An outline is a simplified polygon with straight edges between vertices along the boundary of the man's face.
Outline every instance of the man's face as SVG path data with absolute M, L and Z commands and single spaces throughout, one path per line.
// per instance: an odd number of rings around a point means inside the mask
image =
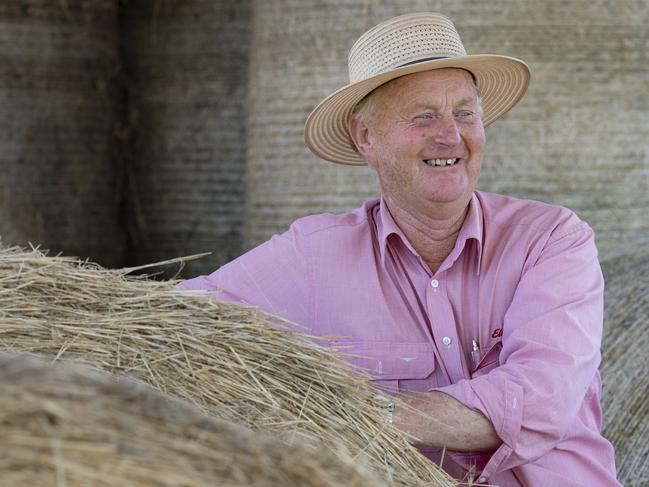
M 485 141 L 485 135 L 476 88 L 469 73 L 459 69 L 440 69 L 401 77 L 379 88 L 371 115 L 364 125 L 366 129 L 360 138 L 366 142 L 358 148 L 377 172 L 385 196 L 389 203 L 398 205 L 406 211 L 425 211 L 431 204 L 454 203 L 467 204 L 476 185 L 482 164 Z

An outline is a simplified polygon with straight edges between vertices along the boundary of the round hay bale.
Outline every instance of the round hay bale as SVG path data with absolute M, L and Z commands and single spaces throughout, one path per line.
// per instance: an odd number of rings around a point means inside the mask
M 0 250 L 0 342 L 6 350 L 90 363 L 109 371 L 136 376 L 159 390 L 188 400 L 212 415 L 233 419 L 255 429 L 268 431 L 288 442 L 299 437 L 359 462 L 367 462 L 380 477 L 399 485 L 451 486 L 456 484 L 442 470 L 419 453 L 403 434 L 385 422 L 383 409 L 369 380 L 354 373 L 335 352 L 309 341 L 304 336 L 270 324 L 273 319 L 253 308 L 213 300 L 206 293 L 174 291 L 174 282 L 161 282 L 126 276 L 129 270 L 111 270 L 65 257 L 48 257 L 39 252 L 13 248 Z
M 244 175 L 245 171 L 247 75 L 248 70 L 250 1 L 237 0 L 194 0 L 190 1 L 119 1 L 121 56 L 129 76 L 129 109 L 131 116 L 131 149 L 125 169 L 130 191 L 124 214 L 130 238 L 126 257 L 130 265 L 165 259 L 171 256 L 212 251 L 209 257 L 189 262 L 183 273 L 187 276 L 207 273 L 242 254 L 243 211 L 245 203 Z
M 195 408 L 168 397 L 135 380 L 124 378 L 116 379 L 108 374 L 72 364 L 52 364 L 31 357 L 0 354 L 0 443 L 3 454 L 0 463 L 0 485 L 13 486 L 37 485 L 114 487 L 121 486 L 186 486 L 273 487 L 279 485 L 290 487 L 315 487 L 387 485 L 349 461 L 345 464 L 331 453 L 287 445 L 234 424 L 208 417 Z
M 602 263 L 606 281 L 605 304 L 605 332 L 602 345 L 602 363 L 601 370 L 603 386 L 604 435 L 615 445 L 618 476 L 623 485 L 643 485 L 649 477 L 649 406 L 647 399 L 649 395 L 649 301 L 649 249 L 643 249 Z
M 118 20 L 119 1 L 111 0 L 23 0 L 0 2 L 0 111 L 3 115 L 0 124 L 0 232 L 7 243 L 26 246 L 30 242 L 42 242 L 54 251 L 90 257 L 107 266 L 116 266 L 124 260 L 126 234 L 121 223 L 120 206 L 122 168 L 128 167 L 121 157 L 122 114 L 126 100 L 122 92 L 123 69 L 118 44 L 120 26 Z

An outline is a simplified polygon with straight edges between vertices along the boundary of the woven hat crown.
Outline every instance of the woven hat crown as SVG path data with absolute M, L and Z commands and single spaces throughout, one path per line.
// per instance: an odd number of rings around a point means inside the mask
M 406 65 L 432 59 L 465 56 L 466 52 L 459 35 L 449 19 L 439 14 L 423 12 L 423 13 L 405 15 L 391 19 L 376 26 L 362 35 L 351 48 L 348 59 L 349 78 L 351 84 Z

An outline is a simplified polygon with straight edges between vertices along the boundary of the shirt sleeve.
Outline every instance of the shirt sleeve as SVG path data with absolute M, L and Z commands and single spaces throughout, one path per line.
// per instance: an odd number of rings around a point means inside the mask
M 531 462 L 545 454 L 558 443 L 575 420 L 588 389 L 598 372 L 603 321 L 603 280 L 592 231 L 585 223 L 579 222 L 561 231 L 556 230 L 541 251 L 533 264 L 524 271 L 504 319 L 500 366 L 485 375 L 437 389 L 450 395 L 470 408 L 480 411 L 490 420 L 503 443 L 495 452 L 483 471 L 485 477 Z
M 216 299 L 235 302 L 258 307 L 268 313 L 279 316 L 297 324 L 306 326 L 309 322 L 309 279 L 306 255 L 299 230 L 295 223 L 286 233 L 273 236 L 271 239 L 218 269 L 210 275 L 196 277 L 179 283 L 177 288 L 183 290 L 206 290 Z

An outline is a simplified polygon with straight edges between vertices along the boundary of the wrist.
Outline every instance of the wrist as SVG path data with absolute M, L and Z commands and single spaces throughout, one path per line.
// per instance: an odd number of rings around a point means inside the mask
M 387 423 L 392 424 L 394 419 L 395 404 L 394 400 L 381 394 L 375 394 L 374 399 L 381 410 L 383 414 L 384 421 Z

